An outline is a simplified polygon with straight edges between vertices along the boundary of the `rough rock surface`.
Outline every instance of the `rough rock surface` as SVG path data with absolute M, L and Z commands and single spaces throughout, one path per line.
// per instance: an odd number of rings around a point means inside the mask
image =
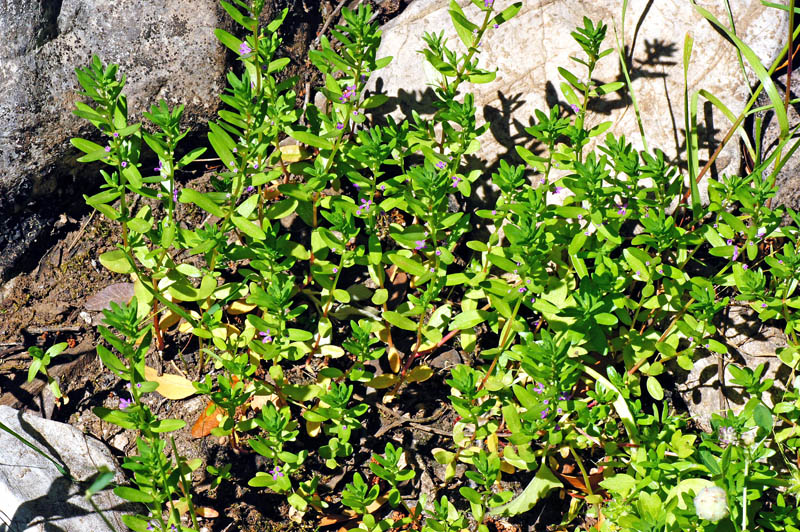
M 81 99 L 74 69 L 88 64 L 95 53 L 106 63 L 115 62 L 128 77 L 126 92 L 133 120 L 163 97 L 171 106 L 185 104 L 185 125 L 190 126 L 205 122 L 214 115 L 224 86 L 225 52 L 214 36 L 213 29 L 229 24 L 217 0 L 132 0 L 121 2 L 94 0 L 9 0 L 0 4 L 0 21 L 4 37 L 0 42 L 0 276 L 52 221 L 61 199 L 72 198 L 88 174 L 74 163 L 76 152 L 69 144 L 70 137 L 95 134 L 84 121 L 71 114 L 75 102 Z
M 112 455 L 102 443 L 86 436 L 69 425 L 25 414 L 6 406 L 0 406 L 0 422 L 35 444 L 66 466 L 78 484 L 74 484 L 58 472 L 52 463 L 4 431 L 0 431 L 0 530 L 16 531 L 83 532 L 100 532 L 108 529 L 101 517 L 83 497 L 83 492 L 102 465 L 117 471 L 116 482 L 125 479 L 116 468 Z M 127 504 L 108 489 L 95 495 L 93 500 L 117 530 L 127 530 L 121 520 L 122 513 L 130 510 Z
M 557 103 L 568 109 L 559 87 L 563 81 L 557 69 L 563 67 L 584 78 L 587 70 L 568 58 L 582 54 L 578 45 L 569 35 L 585 16 L 608 24 L 605 47 L 614 47 L 614 28 L 621 28 L 621 2 L 608 0 L 525 0 L 516 18 L 485 34 L 480 64 L 499 71 L 493 83 L 469 86 L 476 96 L 479 118 L 491 122 L 491 129 L 481 139 L 483 146 L 477 155 L 493 166 L 500 157 L 516 158 L 515 145 L 530 146 L 533 138 L 522 130 L 531 124 L 535 109 L 548 109 Z M 735 112 L 743 110 L 748 92 L 733 46 L 694 10 L 690 2 L 631 0 L 625 22 L 625 42 L 629 49 L 633 42 L 631 75 L 650 149 L 661 148 L 673 162 L 685 146 L 683 108 L 683 39 L 688 32 L 694 39 L 694 51 L 689 72 L 690 92 L 706 88 Z M 433 95 L 422 69 L 423 61 L 418 51 L 424 47 L 423 32 L 437 33 L 443 30 L 450 46 L 461 46 L 448 14 L 448 3 L 437 0 L 418 0 L 383 28 L 383 41 L 377 57 L 394 56 L 392 63 L 379 73 L 378 89 L 398 98 L 400 109 L 423 108 Z M 731 0 L 738 35 L 756 52 L 763 62 L 769 64 L 782 47 L 788 25 L 785 12 L 764 7 L 758 0 Z M 613 121 L 612 133 L 623 134 L 641 148 L 640 137 L 633 109 L 624 91 L 608 97 L 594 109 L 588 125 L 609 120 Z M 706 124 L 701 129 L 701 164 L 706 161 L 727 131 L 728 121 L 700 97 L 698 120 Z M 604 83 L 624 80 L 616 53 L 601 60 L 593 78 Z M 734 143 L 718 157 L 718 172 L 739 170 L 738 149 Z M 702 0 L 697 3 L 713 12 L 720 21 L 728 21 L 722 2 Z M 458 0 L 470 20 L 479 20 L 478 10 L 470 0 Z M 499 10 L 511 4 L 511 0 L 495 0 Z
M 762 399 L 768 406 L 779 402 L 785 390 L 784 384 L 789 378 L 792 369 L 780 361 L 776 355 L 777 350 L 788 345 L 781 329 L 761 323 L 756 313 L 748 307 L 737 306 L 732 308 L 724 324 L 719 330 L 723 333 L 729 354 L 719 355 L 712 353 L 702 356 L 699 351 L 695 356 L 694 367 L 688 374 L 676 367 L 681 376 L 677 390 L 687 407 L 692 418 L 703 430 L 711 431 L 711 414 L 723 412 L 729 409 L 737 413 L 743 409 L 747 400 L 742 388 L 732 383 L 733 376 L 728 368 L 732 364 L 755 370 L 762 362 L 767 365 L 761 379 L 775 379 L 775 385 L 762 394 Z M 720 384 L 720 363 L 724 376 Z

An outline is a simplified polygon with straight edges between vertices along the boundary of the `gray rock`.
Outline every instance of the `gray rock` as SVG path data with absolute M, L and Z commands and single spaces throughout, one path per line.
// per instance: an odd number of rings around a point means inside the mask
M 124 480 L 107 448 L 100 442 L 88 437 L 69 425 L 51 421 L 25 414 L 6 406 L 0 406 L 0 422 L 37 445 L 67 467 L 71 475 L 79 484 L 72 483 L 58 472 L 52 463 L 6 432 L 0 430 L 0 531 L 97 532 L 109 530 L 102 518 L 83 497 L 83 492 L 102 465 L 116 472 L 117 483 Z M 108 489 L 95 495 L 92 499 L 118 531 L 127 530 L 121 520 L 122 512 L 130 512 L 130 506 Z
M 771 389 L 764 392 L 761 398 L 769 406 L 779 401 L 784 392 L 791 370 L 775 356 L 777 350 L 787 345 L 782 329 L 761 323 L 756 312 L 748 307 L 734 306 L 731 310 L 725 322 L 719 329 L 724 336 L 728 349 L 728 355 L 696 352 L 693 369 L 688 373 L 674 365 L 670 367 L 678 376 L 677 392 L 685 403 L 693 420 L 705 431 L 711 431 L 711 414 L 723 412 L 729 409 L 736 413 L 741 411 L 749 398 L 742 388 L 732 383 L 733 376 L 729 369 L 730 363 L 755 370 L 762 363 L 768 364 L 761 379 L 774 379 L 775 383 Z M 722 368 L 723 379 L 720 383 L 720 363 Z
M 81 189 L 81 175 L 94 175 L 75 163 L 76 151 L 68 144 L 71 137 L 97 135 L 91 126 L 71 113 L 76 101 L 82 100 L 74 71 L 76 67 L 86 66 L 95 53 L 106 63 L 116 62 L 128 77 L 126 91 L 132 121 L 140 121 L 141 113 L 163 98 L 172 106 L 186 105 L 184 126 L 203 124 L 215 114 L 224 85 L 225 53 L 213 34 L 213 28 L 227 27 L 229 23 L 217 0 L 134 0 L 123 2 L 110 2 L 98 0 L 9 0 L 0 4 L 0 22 L 5 37 L 0 42 L 0 277 L 50 224 L 59 201 L 90 190 Z
M 557 103 L 568 109 L 559 87 L 563 80 L 557 69 L 564 66 L 580 77 L 586 74 L 585 68 L 568 59 L 583 54 L 569 33 L 582 24 L 582 16 L 604 21 L 609 27 L 604 47 L 613 48 L 616 28 L 621 26 L 621 3 L 615 0 L 536 0 L 524 2 L 516 18 L 487 33 L 481 47 L 481 65 L 499 71 L 493 83 L 468 86 L 475 93 L 479 123 L 486 119 L 492 127 L 481 139 L 482 147 L 476 155 L 493 166 L 499 157 L 517 159 L 515 145 L 531 146 L 532 138 L 522 130 L 531 124 L 535 109 L 548 109 Z M 682 60 L 685 34 L 690 33 L 695 40 L 689 75 L 690 92 L 705 89 L 715 95 L 735 113 L 744 108 L 748 91 L 733 47 L 686 2 L 653 2 L 634 0 L 629 2 L 625 31 L 625 43 L 633 46 L 632 78 L 650 148 L 661 148 L 672 161 L 683 155 L 684 137 L 683 92 L 684 88 Z M 433 71 L 426 63 L 427 80 L 422 71 L 423 32 L 444 33 L 451 47 L 462 48 L 448 15 L 448 3 L 437 0 L 417 0 L 383 28 L 383 41 L 377 57 L 394 56 L 392 63 L 379 73 L 378 89 L 391 97 L 396 95 L 404 112 L 411 107 L 422 109 L 430 102 Z M 788 25 L 785 12 L 764 7 L 758 0 L 731 0 L 737 32 L 767 65 L 777 55 L 784 41 Z M 642 147 L 633 109 L 624 90 L 608 97 L 595 108 L 588 125 L 611 120 L 613 134 L 623 134 L 638 147 Z M 705 123 L 701 138 L 700 163 L 705 162 L 727 132 L 728 121 L 701 97 L 698 120 Z M 616 53 L 602 60 L 593 78 L 602 82 L 624 80 Z M 738 147 L 732 142 L 716 161 L 719 173 L 739 170 Z M 720 21 L 727 22 L 722 2 L 703 1 L 699 3 L 713 12 Z M 471 20 L 480 20 L 477 8 L 468 0 L 457 0 Z M 497 0 L 499 10 L 512 2 Z

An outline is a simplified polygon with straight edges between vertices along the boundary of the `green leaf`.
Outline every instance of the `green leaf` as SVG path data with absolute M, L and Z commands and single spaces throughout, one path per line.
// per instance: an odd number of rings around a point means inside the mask
M 126 500 L 137 503 L 149 503 L 155 500 L 152 495 L 143 492 L 134 488 L 123 486 L 118 486 L 113 490 L 116 495 Z
M 217 38 L 222 44 L 230 49 L 238 55 L 239 53 L 239 49 L 242 43 L 242 41 L 237 38 L 226 31 L 221 29 L 215 29 L 214 33 Z
M 473 29 L 477 29 L 477 26 L 468 20 L 461 8 L 455 0 L 451 0 L 450 3 L 449 13 L 453 24 L 459 37 L 464 45 L 468 48 L 474 45 Z
M 269 206 L 265 212 L 265 217 L 269 219 L 280 219 L 290 215 L 294 212 L 298 205 L 298 201 L 293 198 L 285 198 Z
M 100 262 L 104 267 L 113 272 L 123 274 L 130 274 L 133 270 L 124 251 L 119 249 L 117 249 L 101 254 L 99 257 Z
M 636 486 L 636 482 L 635 478 L 627 474 L 621 473 L 612 476 L 600 482 L 601 486 L 609 490 L 625 496 Z
M 151 429 L 155 432 L 160 433 L 167 432 L 171 432 L 183 428 L 186 424 L 185 420 L 173 419 L 163 419 L 165 420 L 160 420 L 155 423 L 151 425 Z
M 530 510 L 551 491 L 558 488 L 563 487 L 563 484 L 559 481 L 545 464 L 542 464 L 535 476 L 520 495 L 505 505 L 494 508 L 489 511 L 489 514 L 509 517 L 521 514 Z
M 361 104 L 361 108 L 365 109 L 369 109 L 379 107 L 386 103 L 390 99 L 384 94 L 376 94 L 364 100 Z
M 455 330 L 461 330 L 474 328 L 475 326 L 484 321 L 492 314 L 488 312 L 480 310 L 468 310 L 459 314 L 450 322 L 449 329 L 450 331 Z
M 298 131 L 289 129 L 285 132 L 291 137 L 304 144 L 322 149 L 333 149 L 333 143 L 326 139 L 305 131 Z
M 582 92 L 586 90 L 585 85 L 580 82 L 575 75 L 570 72 L 562 67 L 558 67 L 559 73 L 569 82 L 571 86 L 578 90 Z
M 129 430 L 138 429 L 137 424 L 132 420 L 128 414 L 119 410 L 114 410 L 104 407 L 95 407 L 92 411 L 98 417 L 104 421 L 108 422 Z
M 404 271 L 415 276 L 421 276 L 427 274 L 425 267 L 420 263 L 409 257 L 407 257 L 398 253 L 390 253 L 386 256 L 391 262 L 395 264 Z
M 383 305 L 388 299 L 388 290 L 383 288 L 377 289 L 373 295 L 371 300 L 373 304 L 378 305 Z
M 753 412 L 753 418 L 756 424 L 762 429 L 767 432 L 771 432 L 773 425 L 773 417 L 768 407 L 761 403 L 759 403 L 755 408 Z
M 260 227 L 253 222 L 243 217 L 232 215 L 231 220 L 235 226 L 248 236 L 256 240 L 264 240 L 267 236 Z
M 394 311 L 387 311 L 382 314 L 385 320 L 392 325 L 401 329 L 412 331 L 416 331 L 417 325 L 415 322 L 399 313 Z
M 186 166 L 192 162 L 196 159 L 206 151 L 206 147 L 201 147 L 193 150 L 188 153 L 181 158 L 176 165 L 176 168 L 181 168 Z
M 71 138 L 70 143 L 77 148 L 87 154 L 92 154 L 98 152 L 103 152 L 107 155 L 105 151 L 103 146 L 88 140 L 81 138 Z
M 495 16 L 493 20 L 493 24 L 501 24 L 508 21 L 515 16 L 520 10 L 522 6 L 522 2 L 517 2 L 506 8 L 502 12 Z
M 662 386 L 656 378 L 652 376 L 648 376 L 646 380 L 646 385 L 648 392 L 654 400 L 660 401 L 664 398 L 664 394 Z
M 209 196 L 191 188 L 182 188 L 180 196 L 180 203 L 193 203 L 207 212 L 219 218 L 224 218 L 225 215 L 220 206 L 211 200 Z

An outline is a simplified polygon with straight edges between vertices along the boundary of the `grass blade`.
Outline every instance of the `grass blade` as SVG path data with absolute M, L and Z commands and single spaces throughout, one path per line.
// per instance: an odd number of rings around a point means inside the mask
M 753 70 L 756 74 L 774 107 L 777 120 L 780 128 L 780 138 L 786 138 L 789 133 L 789 125 L 786 111 L 782 104 L 782 99 L 767 70 L 762 64 L 753 50 L 742 41 L 726 27 L 719 22 L 709 11 L 695 4 L 694 5 L 695 9 L 705 18 L 727 36 L 729 40 L 731 40 L 748 62 Z

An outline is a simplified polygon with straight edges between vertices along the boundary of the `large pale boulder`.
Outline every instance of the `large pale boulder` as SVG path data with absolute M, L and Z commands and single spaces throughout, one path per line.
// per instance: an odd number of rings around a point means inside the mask
M 489 29 L 481 46 L 481 66 L 499 70 L 495 82 L 468 87 L 475 93 L 480 120 L 490 121 L 491 129 L 481 139 L 483 145 L 477 155 L 493 166 L 499 158 L 516 158 L 515 145 L 530 147 L 534 140 L 522 129 L 532 124 L 535 109 L 548 109 L 557 103 L 569 109 L 559 87 L 563 80 L 557 67 L 565 67 L 581 78 L 586 76 L 586 69 L 569 58 L 583 54 L 570 34 L 585 16 L 609 25 L 604 48 L 614 47 L 615 29 L 621 31 L 621 2 L 617 0 L 532 0 L 522 2 L 522 9 L 514 19 L 496 29 Z M 660 148 L 674 162 L 684 157 L 683 64 L 684 39 L 688 33 L 695 41 L 688 75 L 690 92 L 704 89 L 715 95 L 736 114 L 745 107 L 749 84 L 757 79 L 748 71 L 749 81 L 745 81 L 734 48 L 686 1 L 664 1 L 630 0 L 626 17 L 625 43 L 633 59 L 631 76 L 641 112 L 649 149 Z M 422 34 L 444 32 L 450 46 L 464 50 L 447 13 L 449 2 L 438 0 L 416 0 L 398 17 L 384 26 L 383 41 L 377 57 L 394 56 L 391 65 L 380 72 L 379 90 L 398 98 L 401 109 L 423 106 L 430 97 L 430 76 L 423 75 Z M 730 1 L 737 33 L 766 64 L 770 64 L 782 47 L 788 27 L 786 12 L 764 7 L 759 0 L 734 0 Z M 589 126 L 611 119 L 613 134 L 623 134 L 640 149 L 642 145 L 631 101 L 623 90 L 591 109 Z M 722 139 L 731 123 L 701 97 L 697 120 L 702 121 L 700 159 L 703 164 Z M 617 53 L 602 59 L 593 77 L 600 82 L 623 81 Z M 738 147 L 735 142 L 718 157 L 718 173 L 739 171 Z M 697 3 L 714 13 L 719 21 L 728 22 L 723 2 L 702 0 Z M 478 8 L 469 0 L 457 0 L 472 21 L 481 21 Z M 512 0 L 495 0 L 497 11 L 511 5 Z
M 67 468 L 75 483 L 60 474 L 51 462 L 7 432 L 0 430 L 0 526 L 0 530 L 35 532 L 53 531 L 66 532 L 99 532 L 109 530 L 102 517 L 83 496 L 83 492 L 101 466 L 116 472 L 116 483 L 125 480 L 108 449 L 99 441 L 86 436 L 71 426 L 22 413 L 7 406 L 0 406 L 0 422 L 34 444 Z M 131 510 L 131 506 L 107 489 L 92 497 L 95 503 L 117 530 L 127 530 L 121 519 L 122 512 Z
M 213 28 L 228 26 L 228 19 L 216 0 L 129 0 L 122 2 L 95 0 L 8 0 L 0 4 L 0 21 L 4 38 L 0 40 L 0 276 L 48 226 L 60 207 L 77 193 L 86 192 L 85 178 L 74 161 L 76 153 L 68 142 L 71 137 L 93 134 L 87 123 L 71 114 L 75 102 L 82 99 L 74 72 L 75 68 L 87 65 L 95 53 L 106 63 L 116 62 L 128 77 L 126 92 L 130 108 L 138 121 L 141 113 L 164 97 L 171 106 L 185 104 L 185 126 L 201 125 L 214 116 L 225 81 L 225 52 L 214 36 Z

